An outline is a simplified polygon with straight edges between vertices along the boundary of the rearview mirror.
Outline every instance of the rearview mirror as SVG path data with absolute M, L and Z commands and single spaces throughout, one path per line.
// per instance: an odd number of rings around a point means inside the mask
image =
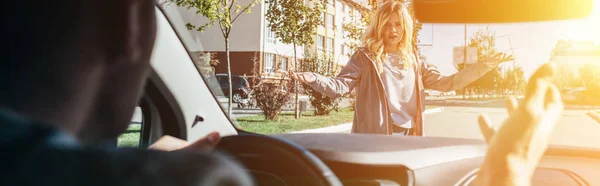
M 415 17 L 421 22 L 426 23 L 504 23 L 525 22 L 576 19 L 586 17 L 591 13 L 593 6 L 593 0 L 414 0 Z

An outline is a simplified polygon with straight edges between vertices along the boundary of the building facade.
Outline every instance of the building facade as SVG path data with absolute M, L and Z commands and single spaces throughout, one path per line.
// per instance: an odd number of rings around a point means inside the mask
M 254 68 L 262 73 L 261 79 L 278 78 L 284 73 L 293 68 L 293 55 L 294 51 L 293 45 L 281 43 L 267 25 L 266 15 L 268 8 L 268 4 L 262 3 L 251 8 L 251 13 L 244 13 L 234 22 L 230 35 L 230 58 L 232 74 L 252 76 Z M 366 10 L 367 7 L 352 0 L 329 0 L 327 4 L 327 10 L 321 17 L 325 23 L 317 27 L 317 33 L 314 38 L 314 45 L 304 47 L 297 45 L 296 52 L 298 59 L 303 59 L 305 50 L 326 53 L 332 55 L 335 62 L 344 65 L 348 59 L 347 54 L 352 52 L 344 44 L 344 33 L 342 26 L 343 20 L 350 20 L 351 16 L 359 16 L 361 10 Z M 198 54 L 206 52 L 216 53 L 216 57 L 220 62 L 215 68 L 215 73 L 227 73 L 227 59 L 225 51 L 225 41 L 218 24 L 208 28 L 203 32 L 189 31 L 189 37 L 194 41 L 194 45 L 202 45 L 197 47 L 188 47 L 193 53 Z M 206 18 L 195 14 L 195 10 L 177 7 L 173 3 L 164 9 L 176 9 L 180 15 L 182 24 L 189 23 L 196 25 L 202 25 L 208 22 Z M 251 0 L 238 0 L 239 4 L 247 4 Z
M 592 41 L 579 41 L 565 40 L 561 40 L 557 42 L 557 44 L 551 54 L 550 61 L 554 62 L 564 68 L 576 70 L 580 68 L 585 64 L 600 65 L 600 44 L 596 43 Z

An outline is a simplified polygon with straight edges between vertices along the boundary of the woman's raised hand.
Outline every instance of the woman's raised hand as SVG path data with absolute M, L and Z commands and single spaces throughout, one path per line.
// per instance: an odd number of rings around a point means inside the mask
M 312 83 L 316 81 L 316 76 L 311 72 L 302 72 L 298 73 L 291 71 L 289 71 L 289 74 L 291 78 L 299 81 L 305 83 Z

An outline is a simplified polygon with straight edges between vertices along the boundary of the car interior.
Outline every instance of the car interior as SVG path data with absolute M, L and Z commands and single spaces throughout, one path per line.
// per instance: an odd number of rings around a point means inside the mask
M 139 105 L 142 113 L 139 147 L 147 147 L 165 134 L 189 141 L 194 141 L 213 131 L 219 131 L 223 137 L 216 149 L 224 152 L 241 163 L 255 179 L 256 185 L 315 185 L 331 186 L 344 185 L 388 185 L 408 186 L 419 185 L 477 185 L 476 179 L 477 173 L 487 149 L 485 141 L 479 140 L 436 137 L 392 136 L 357 134 L 336 134 L 302 133 L 267 135 L 257 134 L 241 130 L 228 116 L 203 77 L 194 66 L 192 55 L 188 52 L 190 47 L 202 47 L 201 41 L 192 38 L 184 26 L 185 24 L 174 6 L 157 7 L 157 35 L 151 62 L 153 70 L 149 78 Z M 415 0 L 415 10 L 417 18 L 426 22 L 454 23 L 473 22 L 518 22 L 580 18 L 589 14 L 591 1 L 581 1 L 572 4 L 567 0 L 551 0 L 555 3 L 543 3 L 547 1 L 531 1 L 523 2 L 518 0 L 481 2 L 474 0 L 441 1 L 423 0 Z M 533 185 L 600 185 L 600 149 L 586 148 L 559 146 L 550 146 L 533 177 Z M 510 6 L 514 9 L 513 13 L 498 12 Z M 541 14 L 526 14 L 517 12 L 535 12 L 527 10 L 535 10 Z M 478 11 L 466 11 L 462 13 L 465 9 Z

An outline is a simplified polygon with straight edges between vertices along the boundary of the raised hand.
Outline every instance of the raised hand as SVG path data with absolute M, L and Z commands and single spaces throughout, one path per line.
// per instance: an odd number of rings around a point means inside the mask
M 489 57 L 485 58 L 482 62 L 491 68 L 493 68 L 499 65 L 499 64 L 514 60 L 514 56 L 501 52 Z
M 309 72 L 306 72 L 296 73 L 292 71 L 289 71 L 289 74 L 291 78 L 299 81 L 303 83 L 312 83 L 316 81 L 316 77 L 313 73 Z
M 479 181 L 484 185 L 530 185 L 532 176 L 548 145 L 553 130 L 560 117 L 563 110 L 563 106 L 558 89 L 552 83 L 552 78 L 556 67 L 552 64 L 548 63 L 539 68 L 529 80 L 524 100 L 522 104 L 518 105 L 516 100 L 512 98 L 507 101 L 507 109 L 509 113 L 509 118 L 495 131 L 488 119 L 485 115 L 481 115 L 479 119 L 479 124 L 482 133 L 489 145 L 488 151 L 479 175 Z

